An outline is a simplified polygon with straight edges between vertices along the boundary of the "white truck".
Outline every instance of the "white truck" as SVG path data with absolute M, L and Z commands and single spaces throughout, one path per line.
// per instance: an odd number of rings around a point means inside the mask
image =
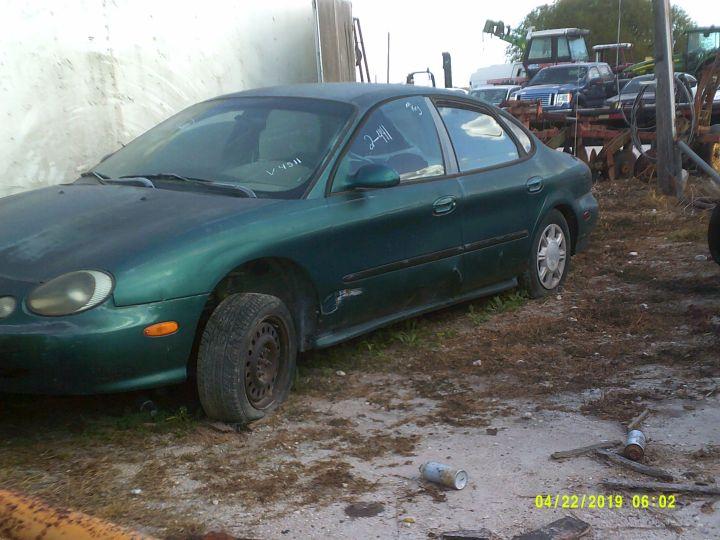
M 256 87 L 289 83 L 355 80 L 355 54 L 351 6 L 348 0 L 282 0 L 242 2 L 227 0 L 201 2 L 118 0 L 109 3 L 95 0 L 36 0 L 30 3 L 0 0 L 0 163 L 0 198 L 24 190 L 69 180 L 139 134 L 188 105 L 221 94 Z
M 516 63 L 499 64 L 482 67 L 471 74 L 470 83 L 470 89 L 472 90 L 484 85 L 493 84 L 493 81 L 500 81 L 520 79 L 525 77 L 525 70 L 521 61 Z

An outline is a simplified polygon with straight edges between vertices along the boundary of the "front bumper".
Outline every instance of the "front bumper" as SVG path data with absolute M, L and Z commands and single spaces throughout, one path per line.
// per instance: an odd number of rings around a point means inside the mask
M 126 307 L 115 307 L 111 301 L 86 312 L 66 317 L 38 317 L 26 311 L 22 305 L 9 318 L 0 320 L 0 392 L 56 394 L 89 394 L 119 392 L 160 386 L 183 381 L 187 375 L 187 365 L 194 341 L 196 328 L 207 299 L 207 294 L 179 299 Z M 169 320 L 178 321 L 180 328 L 176 334 L 160 338 L 144 337 L 143 330 L 148 325 Z

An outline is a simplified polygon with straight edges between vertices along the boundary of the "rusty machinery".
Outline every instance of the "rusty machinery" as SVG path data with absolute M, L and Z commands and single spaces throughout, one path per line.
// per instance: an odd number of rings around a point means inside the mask
M 655 169 L 652 156 L 655 139 L 653 126 L 633 130 L 625 110 L 608 108 L 598 109 L 577 109 L 573 115 L 544 111 L 539 101 L 509 100 L 502 104 L 505 109 L 533 131 L 539 139 L 552 148 L 561 148 L 576 155 L 590 166 L 595 178 L 602 177 L 612 179 L 634 175 L 642 179 L 651 179 Z M 714 170 L 720 172 L 720 126 L 712 124 L 714 97 L 720 85 L 720 52 L 717 52 L 714 61 L 707 64 L 699 75 L 696 94 L 692 101 L 676 105 L 677 112 L 676 119 L 678 138 L 687 142 L 697 151 Z M 646 119 L 654 116 L 654 105 L 644 105 L 641 98 L 638 102 L 642 114 Z M 633 134 L 636 142 L 651 146 L 650 151 L 640 153 L 639 158 L 633 150 Z M 587 147 L 600 147 L 599 151 L 593 148 L 588 154 Z M 715 102 L 717 108 L 720 104 Z

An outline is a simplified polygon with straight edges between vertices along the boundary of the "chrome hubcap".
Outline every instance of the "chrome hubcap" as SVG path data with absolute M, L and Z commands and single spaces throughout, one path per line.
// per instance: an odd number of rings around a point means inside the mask
M 557 224 L 549 224 L 542 233 L 538 248 L 536 269 L 539 280 L 543 287 L 549 290 L 558 286 L 562 278 L 565 269 L 567 253 L 566 246 L 566 240 L 562 230 Z

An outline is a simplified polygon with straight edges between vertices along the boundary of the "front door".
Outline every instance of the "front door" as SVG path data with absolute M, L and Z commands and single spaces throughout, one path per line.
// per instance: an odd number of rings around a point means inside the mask
M 358 129 L 337 168 L 327 202 L 334 224 L 330 247 L 335 253 L 333 273 L 336 277 L 335 292 L 323 301 L 324 326 L 328 329 L 351 326 L 396 315 L 451 298 L 459 292 L 462 231 L 460 211 L 461 191 L 457 178 L 446 178 L 445 160 L 427 98 L 414 96 L 389 102 L 375 109 Z M 359 190 L 347 188 L 349 179 L 361 166 L 369 163 L 380 164 L 394 168 L 401 177 L 401 184 L 392 188 Z

